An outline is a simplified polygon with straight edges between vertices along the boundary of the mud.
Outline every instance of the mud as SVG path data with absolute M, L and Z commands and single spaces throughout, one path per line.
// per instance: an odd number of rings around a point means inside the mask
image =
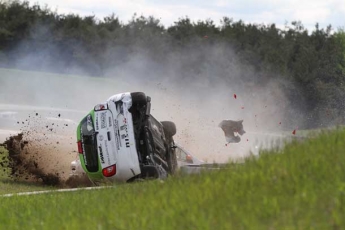
M 63 115 L 59 113 L 56 115 L 57 119 L 53 122 L 42 117 L 36 112 L 28 116 L 26 120 L 16 122 L 22 126 L 19 134 L 8 137 L 1 145 L 7 149 L 8 154 L 1 153 L 0 164 L 5 172 L 7 167 L 11 178 L 16 181 L 21 181 L 23 180 L 43 185 L 59 187 L 63 188 L 68 187 L 75 188 L 73 187 L 93 186 L 86 176 L 70 176 L 70 163 L 77 156 L 76 149 L 76 145 L 72 134 L 76 128 L 58 119 Z
M 52 186 L 56 186 L 61 184 L 60 178 L 58 174 L 50 173 L 44 173 L 42 169 L 39 167 L 35 154 L 31 154 L 28 147 L 29 141 L 23 139 L 23 133 L 19 133 L 18 135 L 12 136 L 10 137 L 2 144 L 8 151 L 7 161 L 5 161 L 10 169 L 10 177 L 16 180 L 24 179 L 29 180 L 35 182 L 41 182 L 46 185 Z

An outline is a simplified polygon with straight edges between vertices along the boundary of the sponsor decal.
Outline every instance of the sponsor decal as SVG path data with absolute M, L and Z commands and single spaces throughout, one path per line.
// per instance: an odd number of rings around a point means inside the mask
M 104 164 L 105 162 L 103 154 L 103 151 L 101 145 L 99 147 L 99 152 L 101 163 Z
M 121 131 L 126 130 L 127 133 L 127 125 L 122 125 L 120 128 Z
M 98 117 L 98 113 L 96 113 L 96 117 L 95 122 L 96 126 L 96 130 L 99 130 L 99 124 Z
M 121 146 L 120 138 L 119 129 L 118 121 L 116 120 L 114 120 L 114 124 L 115 136 L 115 140 L 117 149 L 119 150 Z
M 122 147 L 126 146 L 126 148 L 129 148 L 130 146 L 128 130 L 127 121 L 126 117 L 124 117 L 124 112 L 127 113 L 127 108 L 125 104 L 121 101 L 119 101 L 115 102 L 115 104 L 117 113 L 116 118 L 114 120 L 115 140 L 116 146 L 119 151 Z
M 106 112 L 102 112 L 101 115 L 101 129 L 103 129 L 107 127 L 106 121 L 106 117 L 107 113 Z
M 113 126 L 112 125 L 112 120 L 110 116 L 109 118 L 109 127 Z
M 99 135 L 98 137 L 99 141 L 103 141 L 104 138 L 103 135 Z
M 111 164 L 110 159 L 110 157 L 108 149 L 108 144 L 107 146 L 108 142 L 106 141 L 104 141 L 106 152 L 106 153 L 108 164 L 109 166 Z
M 125 134 L 122 134 L 121 137 L 122 140 L 125 139 L 125 144 L 126 148 L 129 148 L 130 147 L 129 140 L 128 135 L 129 137 L 128 133 L 128 129 L 126 123 L 124 126 L 123 124 L 120 128 L 121 131 L 125 131 Z

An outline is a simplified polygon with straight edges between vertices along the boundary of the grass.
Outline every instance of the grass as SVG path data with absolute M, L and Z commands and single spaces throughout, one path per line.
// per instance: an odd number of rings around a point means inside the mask
M 262 152 L 258 159 L 253 158 L 247 159 L 245 163 L 240 165 L 231 165 L 227 168 L 217 171 L 205 172 L 199 175 L 180 176 L 172 177 L 165 181 L 152 181 L 140 183 L 120 185 L 102 190 L 82 191 L 67 193 L 57 193 L 27 196 L 1 197 L 0 222 L 2 228 L 15 229 L 172 229 L 297 229 L 345 229 L 345 129 L 321 132 L 318 136 L 302 142 L 293 142 L 289 144 L 282 150 Z

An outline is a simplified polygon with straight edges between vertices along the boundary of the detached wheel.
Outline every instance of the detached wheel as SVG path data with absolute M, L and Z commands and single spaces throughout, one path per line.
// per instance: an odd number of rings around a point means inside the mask
M 176 133 L 177 132 L 175 123 L 170 121 L 162 121 L 161 123 L 163 126 L 164 133 L 167 138 L 169 137 L 173 137 Z
M 146 97 L 145 93 L 141 92 L 132 92 L 131 95 L 132 99 L 132 103 L 135 104 L 146 104 L 147 102 L 147 95 Z

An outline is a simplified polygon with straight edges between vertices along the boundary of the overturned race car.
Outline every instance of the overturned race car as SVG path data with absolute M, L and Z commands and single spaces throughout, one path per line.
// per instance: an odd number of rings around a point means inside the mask
M 131 93 L 127 93 L 117 94 L 111 97 L 104 103 L 96 105 L 81 121 L 77 128 L 77 137 L 79 160 L 71 163 L 78 167 L 79 161 L 83 170 L 90 180 L 96 185 L 108 182 L 130 182 L 138 179 L 157 178 L 163 179 L 176 172 L 178 165 L 175 151 L 176 147 L 173 138 L 176 133 L 176 127 L 174 123 L 170 121 L 164 121 L 160 122 L 155 119 L 150 112 L 151 104 L 151 98 L 140 91 Z

